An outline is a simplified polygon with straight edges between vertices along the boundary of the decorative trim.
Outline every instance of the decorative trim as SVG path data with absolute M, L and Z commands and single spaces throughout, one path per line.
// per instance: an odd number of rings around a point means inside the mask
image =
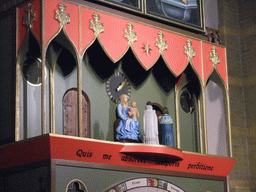
M 202 153 L 208 154 L 208 145 L 207 132 L 207 128 L 206 111 L 206 99 L 205 94 L 206 84 L 204 79 L 205 77 L 204 70 L 204 66 L 203 49 L 203 43 L 201 40 L 201 53 L 202 73 L 202 104 L 202 114 L 203 112 L 202 119 L 203 120 L 202 127 L 203 125 L 201 133 L 202 135 L 203 148 L 201 148 Z
M 83 111 L 82 99 L 83 95 L 82 90 L 82 58 L 80 54 L 81 52 L 81 40 L 82 38 L 81 27 L 82 29 L 81 24 L 82 20 L 81 19 L 81 8 L 79 5 L 79 54 L 78 63 L 77 68 L 78 66 L 77 75 L 77 85 L 78 103 L 77 101 L 78 107 L 78 131 L 79 137 L 82 137 L 83 133 L 83 116 L 82 109 Z M 89 126 L 90 128 L 90 123 Z M 90 121 L 90 118 L 89 119 Z
M 85 184 L 80 180 L 78 179 L 74 179 L 72 180 L 68 183 L 68 184 L 66 188 L 66 192 L 76 190 L 78 190 L 82 192 L 86 192 L 88 191 Z M 77 189 L 72 188 L 74 187 Z
M 159 53 L 162 54 L 164 53 L 162 52 L 168 48 L 167 43 L 168 42 L 163 40 L 164 36 L 164 35 L 161 31 L 159 32 L 158 33 L 158 37 L 160 38 L 156 38 L 156 45 L 159 49 Z
M 185 44 L 184 49 L 184 51 L 188 58 L 188 61 L 191 61 L 193 56 L 194 58 L 195 56 L 195 50 L 196 49 L 192 48 L 192 42 L 189 38 L 186 42 L 187 42 L 187 47 Z
M 91 28 L 94 32 L 95 37 L 97 37 L 101 34 L 100 33 L 104 32 L 104 25 L 103 23 L 99 23 L 100 18 L 101 18 L 99 14 L 98 13 L 94 13 L 93 15 L 94 21 L 92 20 L 90 20 L 90 30 Z
M 125 35 L 124 36 L 128 41 L 128 45 L 131 46 L 135 40 L 136 42 L 137 40 L 137 34 L 138 33 L 134 32 L 133 31 L 134 26 L 129 22 L 127 25 L 128 31 L 127 29 L 123 30 L 125 31 Z
M 220 64 L 220 56 L 215 53 L 217 53 L 217 49 L 214 45 L 212 48 L 212 52 L 209 53 L 210 57 L 210 61 L 211 60 L 214 67 L 215 69 L 217 65 L 219 62 Z
M 208 41 L 212 43 L 220 44 L 221 42 L 221 34 L 219 30 L 213 28 L 207 27 L 206 28 L 206 34 L 208 38 Z
M 143 43 L 143 47 L 142 47 L 144 50 L 144 54 L 146 51 L 147 57 L 149 53 L 150 54 L 151 54 L 151 50 L 152 50 L 150 47 L 150 43 L 149 45 L 147 41 L 146 43 Z
M 26 27 L 31 29 L 32 28 L 32 24 L 35 20 L 35 11 L 32 11 L 33 5 L 29 3 L 26 9 L 26 13 L 23 18 L 23 23 Z
M 65 13 L 66 11 L 67 6 L 63 3 L 61 2 L 59 5 L 60 12 L 59 10 L 55 10 L 55 19 L 59 21 L 60 25 L 60 28 L 62 28 L 68 23 L 70 23 L 70 15 L 69 13 Z

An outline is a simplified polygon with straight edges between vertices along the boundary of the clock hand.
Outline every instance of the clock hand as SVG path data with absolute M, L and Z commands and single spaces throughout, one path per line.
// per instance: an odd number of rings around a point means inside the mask
M 119 92 L 125 85 L 127 80 L 122 81 L 121 84 L 115 89 Z

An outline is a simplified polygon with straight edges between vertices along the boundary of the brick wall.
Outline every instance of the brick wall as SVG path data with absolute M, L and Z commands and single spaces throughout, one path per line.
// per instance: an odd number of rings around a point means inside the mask
M 241 58 L 243 69 L 243 77 L 245 96 L 245 102 L 246 124 L 248 140 L 249 164 L 249 184 L 251 191 L 256 191 L 256 104 L 255 100 L 256 90 L 256 55 L 255 57 L 256 51 L 256 1 L 254 0 L 244 1 L 246 0 L 240 0 L 239 3 L 240 19 L 241 41 Z
M 230 191 L 235 192 L 252 192 L 256 191 L 256 104 L 255 100 L 256 90 L 256 14 L 256 5 L 255 0 L 218 0 L 219 12 L 219 29 L 221 32 L 223 39 L 223 43 L 227 48 L 227 55 L 229 79 L 230 98 L 231 110 L 231 120 L 233 155 L 237 160 L 237 162 L 229 176 L 229 181 Z

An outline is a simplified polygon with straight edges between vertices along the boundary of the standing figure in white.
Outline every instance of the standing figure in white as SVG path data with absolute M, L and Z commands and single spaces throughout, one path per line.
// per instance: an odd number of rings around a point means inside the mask
M 144 112 L 143 122 L 144 130 L 144 143 L 149 144 L 159 144 L 158 129 L 158 122 L 156 113 L 152 106 L 150 101 L 148 101 L 145 107 L 146 108 Z

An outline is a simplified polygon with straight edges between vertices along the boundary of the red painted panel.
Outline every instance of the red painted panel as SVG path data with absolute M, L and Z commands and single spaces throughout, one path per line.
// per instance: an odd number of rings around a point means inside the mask
M 135 52 L 136 52 L 137 58 L 144 67 L 146 69 L 150 69 L 155 63 L 158 60 L 159 56 L 159 50 L 157 46 L 156 48 L 156 40 L 154 39 L 158 38 L 158 33 L 160 30 L 151 27 L 136 23 L 133 23 L 134 27 L 134 32 L 137 32 L 137 41 L 133 43 L 133 47 Z M 145 45 L 148 45 L 150 50 L 151 51 L 147 54 L 144 49 Z
M 107 164 L 145 168 L 189 173 L 193 173 L 207 175 L 223 176 L 226 177 L 230 172 L 236 161 L 235 159 L 218 157 L 192 153 L 180 152 L 183 160 L 175 161 L 162 162 L 145 159 L 141 159 L 136 156 L 129 155 L 121 152 L 127 151 L 133 153 L 147 151 L 152 155 L 154 149 L 156 150 L 156 154 L 159 153 L 158 149 L 161 148 L 161 153 L 166 153 L 164 157 L 171 157 L 173 154 L 167 154 L 166 151 L 177 154 L 177 150 L 170 150 L 169 147 L 161 146 L 154 146 L 142 144 L 132 144 L 133 146 L 127 148 L 127 144 L 80 138 L 76 137 L 71 137 L 49 134 L 51 135 L 45 135 L 41 137 L 32 139 L 1 147 L 0 148 L 0 168 L 6 168 L 35 162 L 48 159 L 48 158 L 85 162 L 89 162 Z
M 209 77 L 211 74 L 213 70 L 213 65 L 211 61 L 210 62 L 210 57 L 209 53 L 213 51 L 211 49 L 213 45 L 208 43 L 203 42 L 203 59 L 204 65 L 203 63 L 204 67 L 204 81 L 206 82 Z
M 65 5 L 67 6 L 66 13 L 70 14 L 70 23 L 66 24 L 65 28 L 68 35 L 70 39 L 71 39 L 75 46 L 78 51 L 79 49 L 79 7 L 75 5 L 68 3 L 64 2 Z
M 25 5 L 21 7 L 18 10 L 18 25 L 17 23 L 18 27 L 18 49 L 19 51 L 21 44 L 22 46 L 22 43 L 24 40 L 27 30 L 26 26 L 24 25 L 23 24 L 23 17 L 25 16 L 26 12 L 27 5 Z
M 58 4 L 62 2 L 61 1 L 55 0 L 45 0 L 44 10 L 45 18 L 45 24 L 44 22 L 45 28 L 44 34 L 45 36 L 45 45 L 47 45 L 52 37 L 57 33 L 60 27 L 59 22 L 59 21 L 55 19 L 55 11 L 56 9 L 59 10 Z
M 236 161 L 235 159 L 224 158 L 220 157 L 197 154 L 183 153 L 182 156 L 183 160 L 172 163 L 168 162 L 161 162 L 163 163 L 149 161 L 120 153 L 120 152 L 126 144 L 117 143 L 105 142 L 93 140 L 84 140 L 78 139 L 66 138 L 59 136 L 51 136 L 51 158 L 56 159 L 62 159 L 80 161 L 108 164 L 128 166 L 148 168 L 155 169 L 175 171 L 189 173 L 193 173 L 209 175 L 222 176 L 227 176 L 231 170 Z M 137 144 L 140 151 L 143 146 L 147 152 L 147 148 L 151 148 L 151 146 L 142 144 Z M 136 144 L 134 144 L 134 148 L 136 151 Z
M 203 77 L 202 64 L 202 54 L 201 41 L 196 40 L 192 39 L 191 40 L 193 44 L 192 43 L 192 48 L 196 49 L 195 50 L 195 57 L 192 58 L 192 63 L 196 71 L 201 79 L 201 81 L 203 81 Z
M 36 17 L 34 22 L 32 26 L 32 29 L 33 33 L 37 36 L 36 37 L 40 42 L 41 44 L 42 35 L 41 37 L 42 32 L 42 28 L 41 25 L 42 27 L 41 16 L 41 0 L 34 0 L 34 1 L 30 3 L 33 5 L 33 9 L 31 9 L 35 11 L 35 17 Z
M 221 47 L 217 47 L 217 53 L 220 57 L 220 62 L 217 66 L 218 71 L 221 76 L 226 84 L 226 85 L 228 84 L 227 79 L 227 71 L 226 56 L 226 52 L 225 48 Z
M 108 55 L 114 62 L 119 60 L 127 50 L 128 46 L 128 41 L 124 36 L 124 30 L 127 29 L 127 25 L 130 21 L 111 15 L 99 12 L 97 12 L 101 17 L 99 22 L 104 24 L 104 32 L 99 35 L 100 42 Z M 133 31 L 137 33 L 137 40 L 133 44 L 133 50 L 137 58 L 146 70 L 152 67 L 159 57 L 159 49 L 155 45 L 159 30 L 139 23 L 131 22 L 134 26 Z M 174 34 L 170 32 L 162 31 L 164 35 L 164 41 L 167 41 L 168 49 L 163 52 L 164 59 L 166 62 L 170 70 L 177 76 L 183 72 L 187 65 L 188 60 L 187 56 L 184 52 L 184 47 L 188 38 L 177 34 Z M 94 31 L 90 27 L 90 20 L 94 20 L 93 15 L 96 11 L 81 7 L 81 53 L 90 46 L 94 39 Z M 59 10 L 58 5 L 59 1 L 56 0 L 52 1 L 46 1 L 45 6 L 45 25 L 46 43 L 55 35 L 59 28 L 59 24 L 57 20 L 55 20 L 55 9 Z M 67 6 L 66 13 L 71 13 L 71 23 L 66 25 L 66 29 L 69 36 L 77 48 L 79 47 L 79 7 L 65 2 Z M 192 38 L 192 48 L 195 48 L 196 55 L 192 59 L 193 67 L 202 79 L 202 65 L 201 42 Z M 203 49 L 205 69 L 205 82 L 213 68 L 209 59 L 209 52 L 211 52 L 211 44 L 203 43 Z M 225 83 L 227 83 L 225 53 L 225 48 L 218 47 L 218 53 L 221 59 L 221 63 L 217 65 L 218 72 L 219 72 Z M 151 47 L 148 56 L 143 48 L 147 44 Z
M 104 23 L 104 32 L 100 34 L 100 39 L 104 48 L 106 49 L 109 55 L 112 59 L 112 60 L 117 61 L 121 58 L 128 48 L 128 41 L 124 36 L 125 32 L 124 31 L 127 27 L 127 23 L 129 22 L 125 20 L 120 18 L 100 13 L 99 12 L 100 18 L 101 16 L 100 22 Z
M 124 30 L 125 28 L 126 30 L 128 21 L 127 21 L 123 19 L 102 13 L 87 9 L 83 8 L 82 9 L 82 50 L 83 50 L 88 47 L 93 40 L 95 36 L 94 37 L 94 32 L 90 27 L 90 20 L 94 21 L 93 16 L 94 13 L 98 13 L 100 17 L 99 23 L 103 23 L 104 27 L 104 32 L 100 33 L 99 38 L 101 42 L 101 44 L 107 53 L 110 58 L 115 62 L 119 60 L 124 54 L 128 48 L 128 41 L 124 36 Z
M 160 159 L 165 158 L 169 159 L 182 160 L 183 158 L 183 154 L 181 150 L 175 148 L 167 147 L 163 145 L 152 145 L 149 147 L 148 147 L 144 145 L 138 145 L 126 144 L 128 145 L 124 145 L 124 146 L 120 151 L 121 153 L 128 154 L 147 156 L 151 158 L 155 158 L 159 157 Z
M 204 81 L 206 82 L 209 77 L 213 71 L 214 68 L 211 60 L 210 59 L 210 54 L 212 51 L 212 47 L 214 46 L 217 48 L 217 52 L 216 54 L 220 56 L 220 62 L 221 63 L 217 64 L 217 70 L 221 77 L 227 86 L 227 74 L 226 61 L 225 48 L 216 46 L 208 43 L 204 42 L 203 45 L 203 49 L 204 73 Z
M 60 11 L 59 6 L 60 2 L 62 1 L 54 0 L 46 0 L 45 3 L 45 45 L 47 45 L 52 38 L 56 35 L 60 28 L 60 26 L 59 21 L 55 19 L 56 10 Z M 67 7 L 65 11 L 66 14 L 70 14 L 70 23 L 65 24 L 65 27 L 67 34 L 73 43 L 77 50 L 79 50 L 79 7 L 76 5 L 65 2 L 64 3 Z
M 24 165 L 29 163 L 33 163 L 39 161 L 46 160 L 50 158 L 50 137 L 48 136 L 43 136 L 45 137 L 36 138 L 25 141 L 23 141 L 12 144 L 2 147 L 0 147 L 0 169 L 3 168 L 13 167 L 15 166 Z
M 176 76 L 177 76 L 182 73 L 185 68 L 186 68 L 188 61 L 186 54 L 184 52 L 184 46 L 187 45 L 186 42 L 188 38 L 180 35 L 169 33 L 167 33 L 165 37 L 165 38 L 167 41 L 168 49 L 163 52 L 164 57 L 169 67 L 173 72 Z
M 90 29 L 90 20 L 94 18 L 93 17 L 92 15 L 96 12 L 94 11 L 89 9 L 83 8 L 81 6 L 81 50 L 81 55 L 87 47 L 93 42 L 94 38 L 94 34 L 93 30 Z
M 36 0 L 29 3 L 32 5 L 32 12 L 35 12 L 35 18 L 33 23 L 32 24 L 32 31 L 36 37 L 39 42 L 41 42 L 41 21 L 41 2 L 40 0 Z M 26 8 L 27 10 L 28 4 L 27 4 L 19 8 L 18 9 L 18 51 L 23 42 L 27 32 L 27 26 L 23 24 L 24 17 L 27 13 Z

